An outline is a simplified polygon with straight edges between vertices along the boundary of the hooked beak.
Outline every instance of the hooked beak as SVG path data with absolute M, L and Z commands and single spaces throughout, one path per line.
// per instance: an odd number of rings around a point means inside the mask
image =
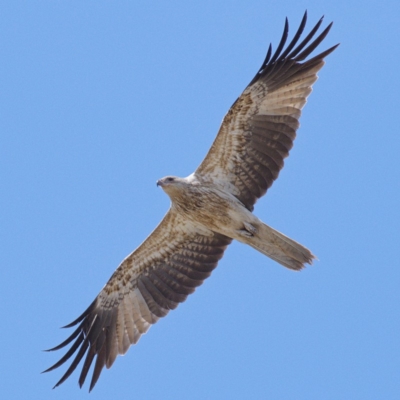
M 162 186 L 162 184 L 161 180 L 157 180 L 156 185 L 158 186 L 156 187 L 161 186 Z

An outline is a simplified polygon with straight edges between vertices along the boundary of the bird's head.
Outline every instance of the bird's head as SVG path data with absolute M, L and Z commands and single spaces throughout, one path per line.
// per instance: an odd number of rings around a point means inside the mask
M 157 181 L 157 186 L 160 186 L 168 195 L 173 197 L 175 193 L 176 193 L 180 192 L 185 183 L 183 179 L 178 177 L 172 176 L 167 176 Z
M 161 186 L 163 189 L 168 186 L 176 184 L 176 183 L 179 178 L 172 176 L 166 176 L 166 177 L 159 179 L 156 184 L 158 185 L 156 186 Z

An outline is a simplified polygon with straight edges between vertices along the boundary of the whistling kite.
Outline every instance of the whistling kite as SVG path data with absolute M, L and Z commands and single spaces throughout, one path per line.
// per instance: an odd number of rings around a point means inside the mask
M 315 258 L 308 249 L 265 224 L 252 213 L 255 202 L 264 194 L 278 176 L 295 138 L 301 112 L 317 78 L 317 73 L 324 65 L 323 59 L 338 46 L 333 47 L 308 60 L 304 61 L 329 33 L 332 23 L 312 42 L 313 37 L 322 23 L 322 18 L 305 38 L 298 44 L 307 20 L 306 13 L 294 37 L 288 46 L 284 49 L 288 33 L 288 21 L 286 21 L 282 38 L 274 55 L 270 45 L 265 59 L 256 75 L 225 116 L 216 139 L 204 160 L 194 173 L 185 178 L 169 176 L 156 182 L 171 198 L 171 207 L 159 225 L 143 243 L 121 263 L 103 289 L 85 312 L 67 327 L 79 324 L 73 334 L 64 342 L 51 350 L 57 350 L 73 342 L 71 347 L 64 357 L 47 371 L 57 368 L 77 352 L 71 365 L 56 386 L 68 378 L 86 353 L 79 381 L 82 387 L 92 362 L 96 358 L 90 389 L 95 385 L 104 366 L 110 368 L 118 354 L 123 354 L 156 322 L 186 299 L 213 271 L 228 245 L 234 239 L 251 246 L 291 270 L 299 270 Z

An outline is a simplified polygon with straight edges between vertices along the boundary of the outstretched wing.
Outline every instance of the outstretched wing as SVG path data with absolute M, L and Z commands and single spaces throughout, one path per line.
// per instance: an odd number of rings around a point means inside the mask
M 110 369 L 118 354 L 125 354 L 131 345 L 136 343 L 139 339 L 159 318 L 164 316 L 187 298 L 212 272 L 232 239 L 216 233 L 200 231 L 171 210 L 170 210 L 159 225 L 140 247 L 125 259 L 117 269 L 95 300 L 82 315 L 66 327 L 78 326 L 68 339 L 48 351 L 61 349 L 72 342 L 72 346 L 58 362 L 44 372 L 47 372 L 59 367 L 75 354 L 75 357 L 67 370 L 55 387 L 64 382 L 76 368 L 86 353 L 86 356 L 79 379 L 79 386 L 83 385 L 92 362 L 96 358 L 90 387 L 90 391 L 97 381 L 104 366 Z
M 317 79 L 317 73 L 324 65 L 323 59 L 335 49 L 337 45 L 304 62 L 309 55 L 323 40 L 330 30 L 332 22 L 315 40 L 311 41 L 322 23 L 322 17 L 305 39 L 298 43 L 306 23 L 307 13 L 305 13 L 298 30 L 289 45 L 284 49 L 288 34 L 288 22 L 286 18 L 283 36 L 273 56 L 271 44 L 262 66 L 248 86 L 232 106 L 223 121 L 218 134 L 206 157 L 195 172 L 204 181 L 209 180 L 220 185 L 233 194 L 251 211 L 257 199 L 263 195 L 276 179 L 293 144 L 299 124 L 300 115 L 313 84 Z

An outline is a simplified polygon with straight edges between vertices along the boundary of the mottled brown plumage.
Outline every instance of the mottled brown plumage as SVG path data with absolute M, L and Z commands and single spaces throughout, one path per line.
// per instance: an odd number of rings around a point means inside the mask
M 72 343 L 64 357 L 46 371 L 56 369 L 75 354 L 75 358 L 55 387 L 65 381 L 84 357 L 79 383 L 83 385 L 90 367 L 94 361 L 90 390 L 95 385 L 104 366 L 110 369 L 118 354 L 123 354 L 158 320 L 185 300 L 213 271 L 228 245 L 235 239 L 249 245 L 288 268 L 295 270 L 303 268 L 305 263 L 311 263 L 314 257 L 308 249 L 265 224 L 252 214 L 254 204 L 267 190 L 278 176 L 293 145 L 302 109 L 320 70 L 324 64 L 323 58 L 335 50 L 335 46 L 308 60 L 304 61 L 326 36 L 332 23 L 315 39 L 311 41 L 321 24 L 322 18 L 303 41 L 298 43 L 306 22 L 306 13 L 297 32 L 284 51 L 289 26 L 286 19 L 284 33 L 276 51 L 272 56 L 271 45 L 261 67 L 249 85 L 232 106 L 223 121 L 219 132 L 205 159 L 194 173 L 187 178 L 167 177 L 157 182 L 171 198 L 171 207 L 160 224 L 140 246 L 122 262 L 98 296 L 84 313 L 67 327 L 78 326 L 69 338 L 52 350 L 57 350 Z

